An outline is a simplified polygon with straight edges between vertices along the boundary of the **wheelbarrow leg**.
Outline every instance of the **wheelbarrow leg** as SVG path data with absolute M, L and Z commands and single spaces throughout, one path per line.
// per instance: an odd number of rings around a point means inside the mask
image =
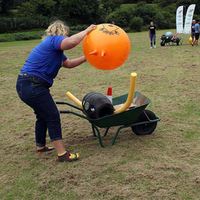
M 103 137 L 105 137 L 107 134 L 110 128 L 109 126 L 108 129 L 107 127 Z
M 95 129 L 93 124 L 92 125 L 93 136 L 96 137 L 97 137 Z
M 102 139 L 99 129 L 94 125 L 92 125 L 93 129 L 93 131 L 94 135 L 98 137 L 99 143 L 101 147 L 104 147 L 102 140 Z M 97 136 L 96 134 L 97 132 Z
M 119 127 L 113 139 L 112 140 L 112 145 L 114 145 L 120 131 L 120 130 L 124 128 L 124 126 L 120 126 L 122 127 Z

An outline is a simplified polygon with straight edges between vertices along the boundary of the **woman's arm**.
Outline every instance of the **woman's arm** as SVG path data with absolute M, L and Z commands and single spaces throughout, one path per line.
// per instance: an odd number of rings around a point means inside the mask
M 72 48 L 78 45 L 83 39 L 87 34 L 96 28 L 96 25 L 91 25 L 83 31 L 80 32 L 69 37 L 64 39 L 61 43 L 61 50 L 67 50 Z
M 70 59 L 65 60 L 63 63 L 63 67 L 68 68 L 73 68 L 85 62 L 86 61 L 85 56 L 83 56 L 73 59 L 70 60 Z

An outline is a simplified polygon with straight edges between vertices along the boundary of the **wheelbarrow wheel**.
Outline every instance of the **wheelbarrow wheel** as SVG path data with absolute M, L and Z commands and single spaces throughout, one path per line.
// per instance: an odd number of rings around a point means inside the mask
M 157 125 L 157 121 L 154 122 L 151 122 L 149 123 L 148 121 L 150 120 L 154 120 L 157 119 L 156 115 L 153 112 L 149 110 L 144 110 L 137 120 L 138 119 L 137 122 L 144 122 L 143 124 L 140 125 L 133 126 L 131 127 L 133 132 L 137 135 L 149 135 L 152 134 L 156 128 Z M 145 123 L 145 122 L 148 122 L 148 123 Z
M 165 41 L 161 41 L 160 45 L 163 46 L 165 46 Z

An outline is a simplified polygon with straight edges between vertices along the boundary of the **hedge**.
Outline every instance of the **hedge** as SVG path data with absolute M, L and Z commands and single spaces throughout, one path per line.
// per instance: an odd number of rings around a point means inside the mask
M 49 19 L 46 17 L 40 16 L 38 16 L 34 18 L 32 17 L 12 17 L 14 18 L 8 17 L 0 17 L 0 33 L 12 32 L 19 31 L 29 30 L 37 28 L 43 28 L 47 27 L 49 23 Z
M 15 41 L 26 40 L 41 39 L 42 36 L 44 32 L 42 31 L 34 31 L 30 32 L 24 32 L 10 33 L 0 34 L 0 42 L 6 42 Z
M 0 42 L 19 41 L 22 40 L 26 40 L 41 39 L 42 35 L 44 34 L 44 30 L 40 30 L 38 31 L 32 31 L 22 32 L 8 33 L 0 34 Z M 71 26 L 70 29 L 70 35 L 72 35 L 76 33 L 85 29 L 88 25 L 80 25 L 76 26 Z

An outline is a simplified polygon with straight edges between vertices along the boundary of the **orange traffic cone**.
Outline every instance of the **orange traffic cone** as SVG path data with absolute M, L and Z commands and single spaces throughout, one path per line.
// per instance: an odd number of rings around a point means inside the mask
M 107 97 L 111 102 L 112 104 L 112 87 L 110 85 L 107 90 Z

